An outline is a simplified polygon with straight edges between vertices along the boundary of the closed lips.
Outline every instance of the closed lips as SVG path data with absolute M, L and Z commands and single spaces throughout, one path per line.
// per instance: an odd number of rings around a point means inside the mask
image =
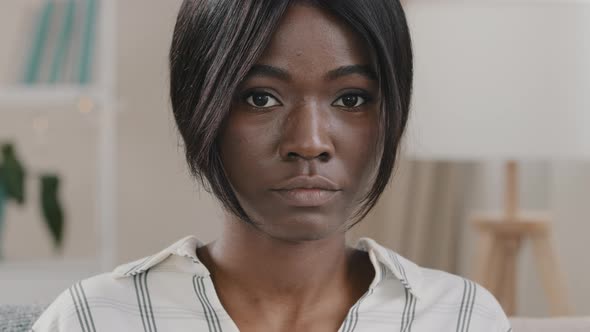
M 282 190 L 305 189 L 315 189 L 331 191 L 339 191 L 340 189 L 335 183 L 328 179 L 324 177 L 318 176 L 299 176 L 290 179 L 278 185 L 274 190 Z

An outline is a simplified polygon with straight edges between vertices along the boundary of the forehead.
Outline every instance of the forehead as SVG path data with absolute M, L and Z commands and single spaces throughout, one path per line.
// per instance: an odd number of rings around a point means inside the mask
M 369 58 L 365 44 L 357 33 L 353 30 L 342 20 L 323 9 L 309 4 L 295 4 L 290 6 L 277 27 L 268 46 L 260 58 L 259 63 L 272 64 L 286 68 L 290 71 L 298 71 L 320 70 L 324 67 L 326 71 L 339 66 L 355 64 L 369 64 Z

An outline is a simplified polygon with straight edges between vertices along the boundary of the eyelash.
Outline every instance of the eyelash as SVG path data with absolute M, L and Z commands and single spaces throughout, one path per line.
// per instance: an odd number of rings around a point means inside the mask
M 336 102 L 345 97 L 350 96 L 355 96 L 360 97 L 365 101 L 360 105 L 352 107 L 340 106 L 335 106 L 342 108 L 352 110 L 359 108 L 368 104 L 373 101 L 372 97 L 368 93 L 362 92 L 355 92 L 353 93 L 347 93 L 341 96 L 335 100 L 332 104 L 336 103 Z M 257 95 L 262 96 L 268 96 L 276 100 L 280 104 L 276 106 L 281 106 L 281 105 L 277 98 L 271 94 L 267 92 L 263 91 L 248 91 L 242 95 L 241 99 L 245 102 L 251 107 L 257 109 L 264 109 L 274 107 L 274 106 L 264 107 L 255 106 L 247 102 L 249 98 Z

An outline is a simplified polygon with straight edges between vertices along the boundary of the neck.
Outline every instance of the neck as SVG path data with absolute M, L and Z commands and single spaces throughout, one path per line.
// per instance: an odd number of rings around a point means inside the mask
M 350 299 L 353 303 L 366 289 L 372 277 L 367 278 L 367 273 L 358 273 L 372 268 L 361 252 L 346 248 L 344 233 L 339 233 L 324 239 L 295 243 L 273 238 L 261 232 L 252 226 L 236 220 L 226 220 L 221 238 L 201 250 L 199 254 L 204 263 L 210 270 L 217 289 L 221 293 L 239 292 L 242 298 L 250 298 L 253 303 L 289 303 L 295 307 L 308 307 L 312 303 L 318 303 L 319 299 L 330 296 Z

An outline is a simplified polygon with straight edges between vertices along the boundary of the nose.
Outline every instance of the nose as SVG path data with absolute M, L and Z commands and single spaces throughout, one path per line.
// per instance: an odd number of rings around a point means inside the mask
M 331 126 L 329 116 L 317 105 L 307 105 L 290 111 L 283 125 L 279 152 L 282 159 L 287 161 L 301 159 L 307 160 L 318 159 L 325 162 L 332 158 L 334 154 L 334 148 L 329 130 Z

